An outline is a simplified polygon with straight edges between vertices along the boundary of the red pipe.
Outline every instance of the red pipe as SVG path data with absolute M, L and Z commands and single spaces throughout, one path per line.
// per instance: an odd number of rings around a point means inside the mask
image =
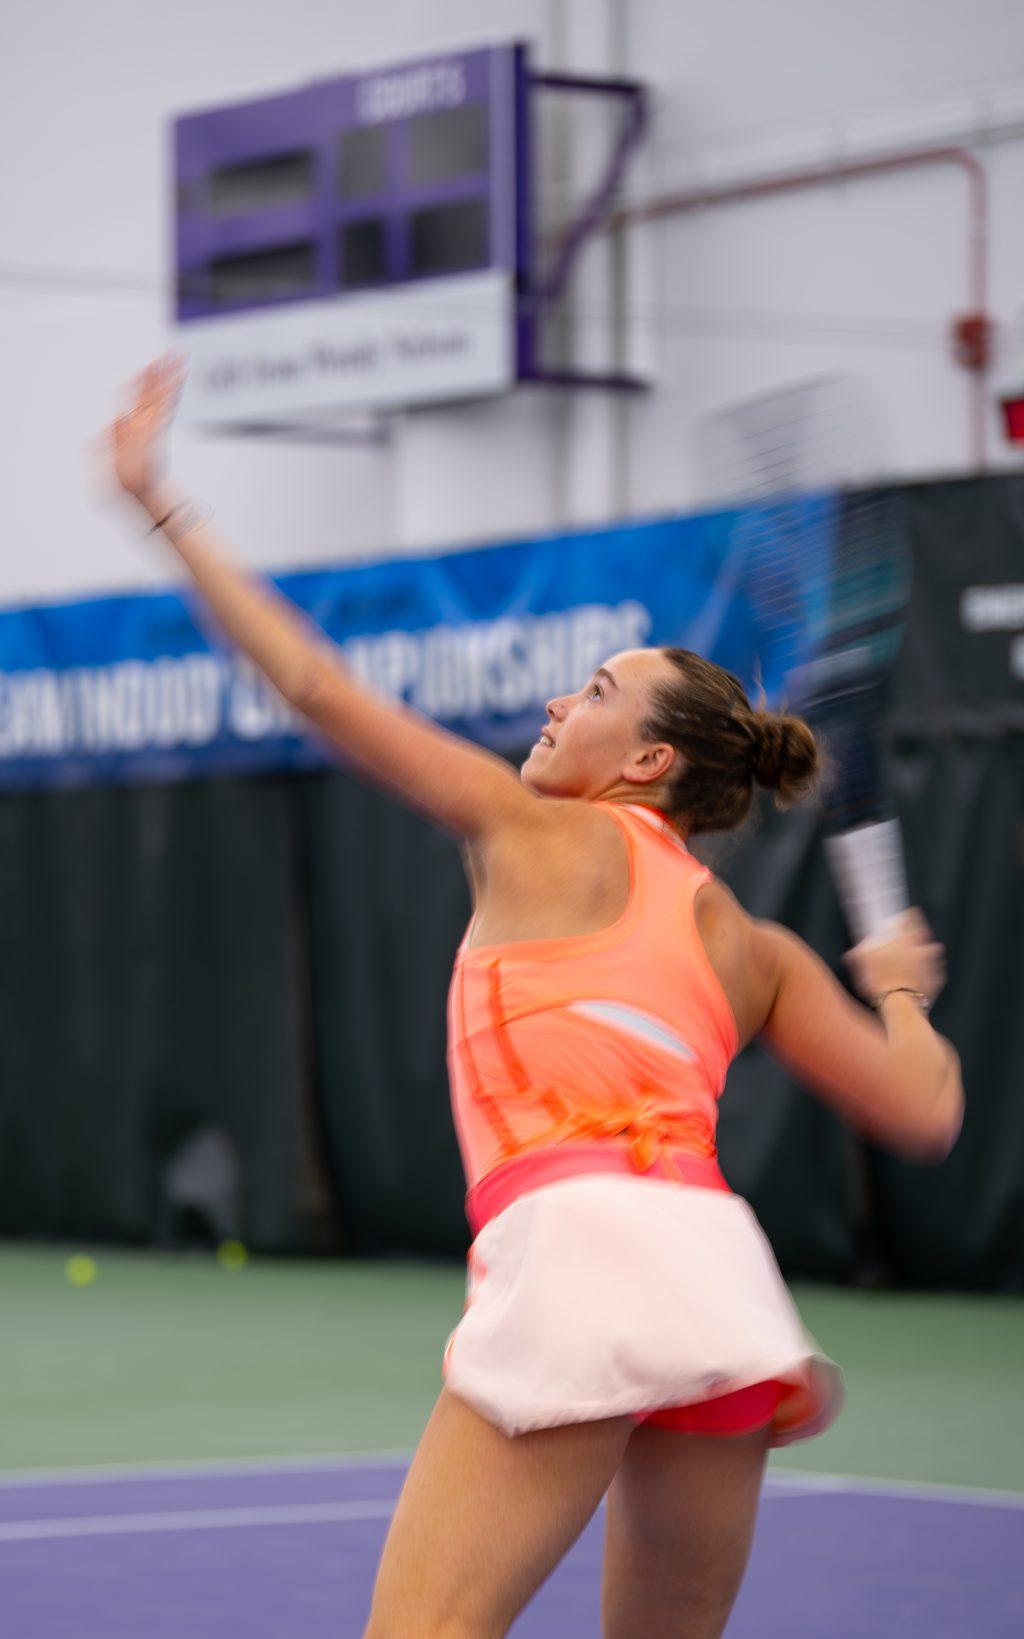
M 987 397 L 985 380 L 988 324 L 988 194 L 986 173 L 979 159 L 964 147 L 948 146 L 896 152 L 868 159 L 846 161 L 769 176 L 746 182 L 668 194 L 643 205 L 627 207 L 612 214 L 606 224 L 609 229 L 651 221 L 707 207 L 756 199 L 796 190 L 928 166 L 951 164 L 962 168 L 968 183 L 968 246 L 967 273 L 969 316 L 980 322 L 978 352 L 966 365 L 971 372 L 969 393 L 970 455 L 975 468 L 983 469 L 986 462 Z

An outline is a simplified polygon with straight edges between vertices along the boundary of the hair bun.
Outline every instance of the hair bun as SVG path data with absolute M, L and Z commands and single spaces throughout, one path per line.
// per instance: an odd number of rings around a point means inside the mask
M 764 788 L 778 791 L 781 803 L 794 802 L 809 794 L 815 783 L 819 768 L 819 753 L 813 734 L 802 718 L 764 710 L 753 712 L 754 754 L 752 768 L 755 779 Z
M 810 793 L 819 767 L 819 754 L 811 729 L 798 717 L 754 708 L 739 677 L 689 650 L 670 646 L 659 649 L 659 670 L 651 677 L 649 709 L 641 727 L 645 741 L 666 745 L 678 754 L 659 792 L 665 811 L 687 836 L 735 830 L 747 818 L 756 783 L 779 793 L 779 807 Z

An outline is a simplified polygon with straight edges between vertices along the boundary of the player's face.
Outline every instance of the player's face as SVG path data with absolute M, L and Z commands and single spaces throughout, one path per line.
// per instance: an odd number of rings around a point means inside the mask
M 651 760 L 651 745 L 641 731 L 650 710 L 652 688 L 657 681 L 672 681 L 672 666 L 659 649 L 640 649 L 620 652 L 597 669 L 577 693 L 552 700 L 547 705 L 548 721 L 520 771 L 524 785 L 541 795 L 596 800 L 626 781 L 635 786 L 637 801 L 644 800 L 647 775 L 656 778 L 657 759 Z

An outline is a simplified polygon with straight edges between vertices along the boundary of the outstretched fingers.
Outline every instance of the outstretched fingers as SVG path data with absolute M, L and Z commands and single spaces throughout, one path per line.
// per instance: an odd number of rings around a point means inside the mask
M 134 378 L 131 384 L 131 407 L 121 420 L 143 420 L 154 428 L 166 425 L 173 415 L 185 381 L 185 364 L 182 355 L 170 351 L 152 362 Z
M 150 492 L 160 476 L 162 467 L 162 440 L 174 413 L 185 379 L 185 362 L 180 354 L 168 353 L 152 362 L 128 384 L 126 394 L 128 407 L 114 420 L 110 442 L 115 476 L 123 491 L 140 498 Z

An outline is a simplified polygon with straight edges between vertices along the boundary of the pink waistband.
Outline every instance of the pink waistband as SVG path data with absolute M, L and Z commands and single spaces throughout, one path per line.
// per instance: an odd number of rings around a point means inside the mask
M 466 1199 L 467 1218 L 474 1237 L 489 1222 L 521 1195 L 555 1181 L 577 1175 L 596 1173 L 628 1175 L 730 1192 L 730 1187 L 722 1174 L 715 1157 L 703 1157 L 678 1149 L 663 1149 L 649 1168 L 640 1174 L 631 1161 L 628 1146 L 609 1143 L 591 1144 L 567 1144 L 525 1153 L 492 1169 L 468 1192 Z

